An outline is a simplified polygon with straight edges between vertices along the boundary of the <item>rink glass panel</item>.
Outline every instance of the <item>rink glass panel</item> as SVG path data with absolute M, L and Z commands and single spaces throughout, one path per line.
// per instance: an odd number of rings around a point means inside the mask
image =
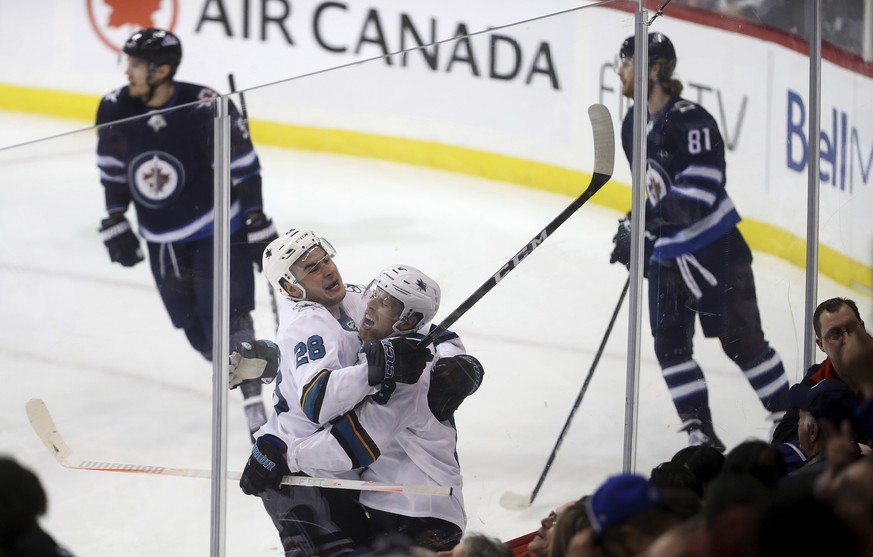
M 451 327 L 486 368 L 484 385 L 456 414 L 469 527 L 509 539 L 530 531 L 552 507 L 590 492 L 607 476 L 621 470 L 626 399 L 628 300 L 623 307 L 588 388 L 532 509 L 510 515 L 496 503 L 503 492 L 531 493 L 589 372 L 628 274 L 624 267 L 608 264 L 617 222 L 630 207 L 631 172 L 618 135 L 628 105 L 613 67 L 621 41 L 634 33 L 633 13 L 596 6 L 480 33 L 495 22 L 467 22 L 468 38 L 456 39 L 460 26 L 431 27 L 430 22 L 386 23 L 380 36 L 372 26 L 359 44 L 338 45 L 368 61 L 322 73 L 293 58 L 278 61 L 275 83 L 248 84 L 243 67 L 236 71 L 262 167 L 264 207 L 280 232 L 295 227 L 313 229 L 337 247 L 336 263 L 346 283 L 365 284 L 389 264 L 404 263 L 420 268 L 442 286 L 441 321 L 535 237 L 587 186 L 594 157 L 587 106 L 603 102 L 612 113 L 617 138 L 613 180 Z M 130 270 L 111 263 L 96 231 L 105 209 L 95 161 L 96 130 L 89 129 L 0 151 L 4 179 L 2 273 L 6 368 L 22 385 L 4 390 L 9 452 L 37 471 L 50 496 L 49 530 L 78 554 L 103 553 L 106 541 L 149 548 L 150 554 L 209 546 L 209 480 L 65 470 L 53 461 L 25 423 L 23 405 L 32 396 L 45 399 L 63 436 L 82 459 L 207 469 L 211 462 L 212 368 L 171 324 L 161 304 L 146 260 Z M 804 265 L 805 202 L 773 243 L 771 230 L 757 225 L 772 212 L 795 206 L 808 192 L 805 168 L 785 182 L 771 169 L 787 165 L 785 110 L 796 92 L 809 116 L 808 59 L 788 68 L 776 68 L 766 56 L 739 56 L 728 47 L 743 30 L 739 22 L 724 16 L 711 44 L 689 41 L 691 23 L 678 17 L 656 19 L 652 26 L 674 41 L 685 98 L 701 103 L 716 118 L 727 145 L 727 189 L 744 221 L 740 227 L 753 249 L 758 303 L 765 335 L 781 356 L 791 384 L 802 376 Z M 654 355 L 648 317 L 648 284 L 643 282 L 636 469 L 645 474 L 687 444 Z M 707 378 L 716 430 L 728 446 L 768 434 L 767 415 L 735 364 L 727 359 L 716 339 L 704 339 L 697 324 L 695 355 Z M 233 481 L 228 486 L 227 554 L 276 551 L 276 533 L 256 498 L 244 496 Z M 241 471 L 251 450 L 237 390 L 228 396 L 228 469 Z M 860 188 L 822 200 L 821 229 L 827 235 L 863 216 L 853 201 L 868 190 Z M 257 275 L 255 335 L 274 339 L 275 322 L 264 276 Z M 822 276 L 817 297 L 855 296 L 869 320 L 870 299 Z M 771 48 L 805 50 L 805 40 L 786 33 Z M 823 73 L 822 108 L 841 104 Z M 385 85 L 379 76 L 405 75 L 402 85 Z M 418 43 L 440 45 L 382 57 Z M 869 253 L 850 247 L 851 255 L 869 265 Z M 88 517 L 70 522 L 86 501 Z M 478 77 L 473 86 L 458 79 L 461 73 Z M 552 102 L 534 101 L 544 90 Z M 823 114 L 822 132 L 832 124 Z

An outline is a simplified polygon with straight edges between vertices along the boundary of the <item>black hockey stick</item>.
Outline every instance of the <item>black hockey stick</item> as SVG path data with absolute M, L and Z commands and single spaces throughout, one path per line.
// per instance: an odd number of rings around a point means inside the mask
M 557 453 L 587 390 L 595 369 L 596 369 L 621 307 L 628 291 L 630 279 L 627 279 L 606 330 L 584 382 L 544 468 L 534 489 L 530 495 L 524 495 L 511 492 L 505 492 L 500 499 L 501 506 L 513 510 L 523 509 L 529 507 L 535 499 L 555 459 Z
M 232 73 L 228 75 L 228 79 L 231 93 L 236 93 L 239 95 L 240 103 L 240 109 L 243 121 L 248 130 L 248 118 L 247 107 L 244 94 L 242 91 L 237 93 L 234 76 Z M 268 279 L 267 281 L 268 293 L 269 293 L 271 309 L 273 314 L 276 327 L 278 330 L 279 324 L 279 320 L 277 304 L 274 290 Z
M 435 327 L 420 342 L 418 346 L 423 347 L 429 345 L 459 318 L 475 304 L 562 224 L 606 184 L 611 177 L 614 165 L 615 139 L 611 116 L 607 108 L 601 104 L 595 104 L 587 108 L 594 135 L 595 162 L 591 180 L 586 190 L 536 236 L 471 295 L 451 314 Z

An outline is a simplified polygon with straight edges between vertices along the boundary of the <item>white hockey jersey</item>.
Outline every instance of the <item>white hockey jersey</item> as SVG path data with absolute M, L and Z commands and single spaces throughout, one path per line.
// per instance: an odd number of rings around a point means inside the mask
M 434 360 L 429 364 L 416 384 L 387 386 L 355 408 L 334 420 L 329 428 L 289 445 L 288 461 L 291 471 L 316 468 L 338 472 L 359 468 L 363 480 L 402 484 L 449 486 L 453 488 L 451 497 L 368 491 L 361 492 L 360 502 L 367 507 L 406 516 L 439 518 L 455 524 L 463 531 L 466 523 L 462 492 L 463 482 L 456 453 L 457 432 L 451 424 L 437 421 L 429 409 L 427 398 L 432 364 L 436 359 L 466 353 L 463 344 L 454 333 L 444 333 L 431 347 L 435 352 Z M 431 326 L 425 324 L 413 338 L 422 338 Z
M 317 303 L 307 301 L 295 302 L 285 299 L 279 301 L 279 326 L 276 339 L 282 355 L 273 395 L 274 412 L 254 436 L 273 434 L 291 446 L 299 439 L 308 437 L 333 418 L 349 411 L 377 389 L 368 384 L 368 366 L 365 358 L 360 352 L 361 342 L 358 336 L 355 317 L 363 315 L 364 304 L 360 294 L 363 289 L 356 285 L 347 285 L 348 292 L 342 303 L 331 311 Z M 316 466 L 298 468 L 311 476 L 330 476 L 329 470 Z

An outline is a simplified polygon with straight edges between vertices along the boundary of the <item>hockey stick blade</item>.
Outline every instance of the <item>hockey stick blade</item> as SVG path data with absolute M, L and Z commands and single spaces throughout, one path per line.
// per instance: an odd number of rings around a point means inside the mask
M 528 494 L 520 494 L 513 492 L 504 492 L 500 498 L 499 503 L 503 508 L 510 510 L 522 510 L 530 507 L 532 503 L 531 496 Z
M 456 310 L 437 325 L 419 342 L 418 347 L 427 346 L 443 333 L 495 286 L 555 231 L 560 226 L 607 183 L 612 176 L 615 154 L 615 137 L 611 116 L 607 108 L 601 104 L 595 104 L 587 108 L 594 136 L 595 159 L 591 181 L 585 191 L 567 207 L 535 237 L 462 303 Z
M 60 434 L 44 402 L 39 399 L 32 399 L 26 403 L 26 412 L 34 431 L 57 461 L 63 466 L 71 469 L 131 473 L 204 478 L 211 478 L 212 474 L 209 469 L 177 468 L 138 464 L 129 464 L 90 460 L 80 460 L 73 457 L 73 453 Z M 437 496 L 451 496 L 452 487 L 420 485 L 399 485 L 377 482 L 335 478 L 296 476 L 283 476 L 282 485 L 385 492 Z M 227 480 L 240 480 L 241 472 L 228 471 Z

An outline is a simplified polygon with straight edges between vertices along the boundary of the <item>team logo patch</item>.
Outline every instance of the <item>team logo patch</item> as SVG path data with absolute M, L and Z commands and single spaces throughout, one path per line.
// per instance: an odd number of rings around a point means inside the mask
M 140 204 L 150 208 L 159 208 L 165 206 L 175 200 L 181 192 L 185 178 L 184 169 L 179 160 L 166 152 L 150 151 L 139 155 L 130 164 L 130 182 L 133 195 Z
M 652 159 L 649 159 L 646 174 L 646 188 L 649 201 L 655 206 L 666 196 L 671 187 L 672 183 L 669 176 L 662 166 Z

